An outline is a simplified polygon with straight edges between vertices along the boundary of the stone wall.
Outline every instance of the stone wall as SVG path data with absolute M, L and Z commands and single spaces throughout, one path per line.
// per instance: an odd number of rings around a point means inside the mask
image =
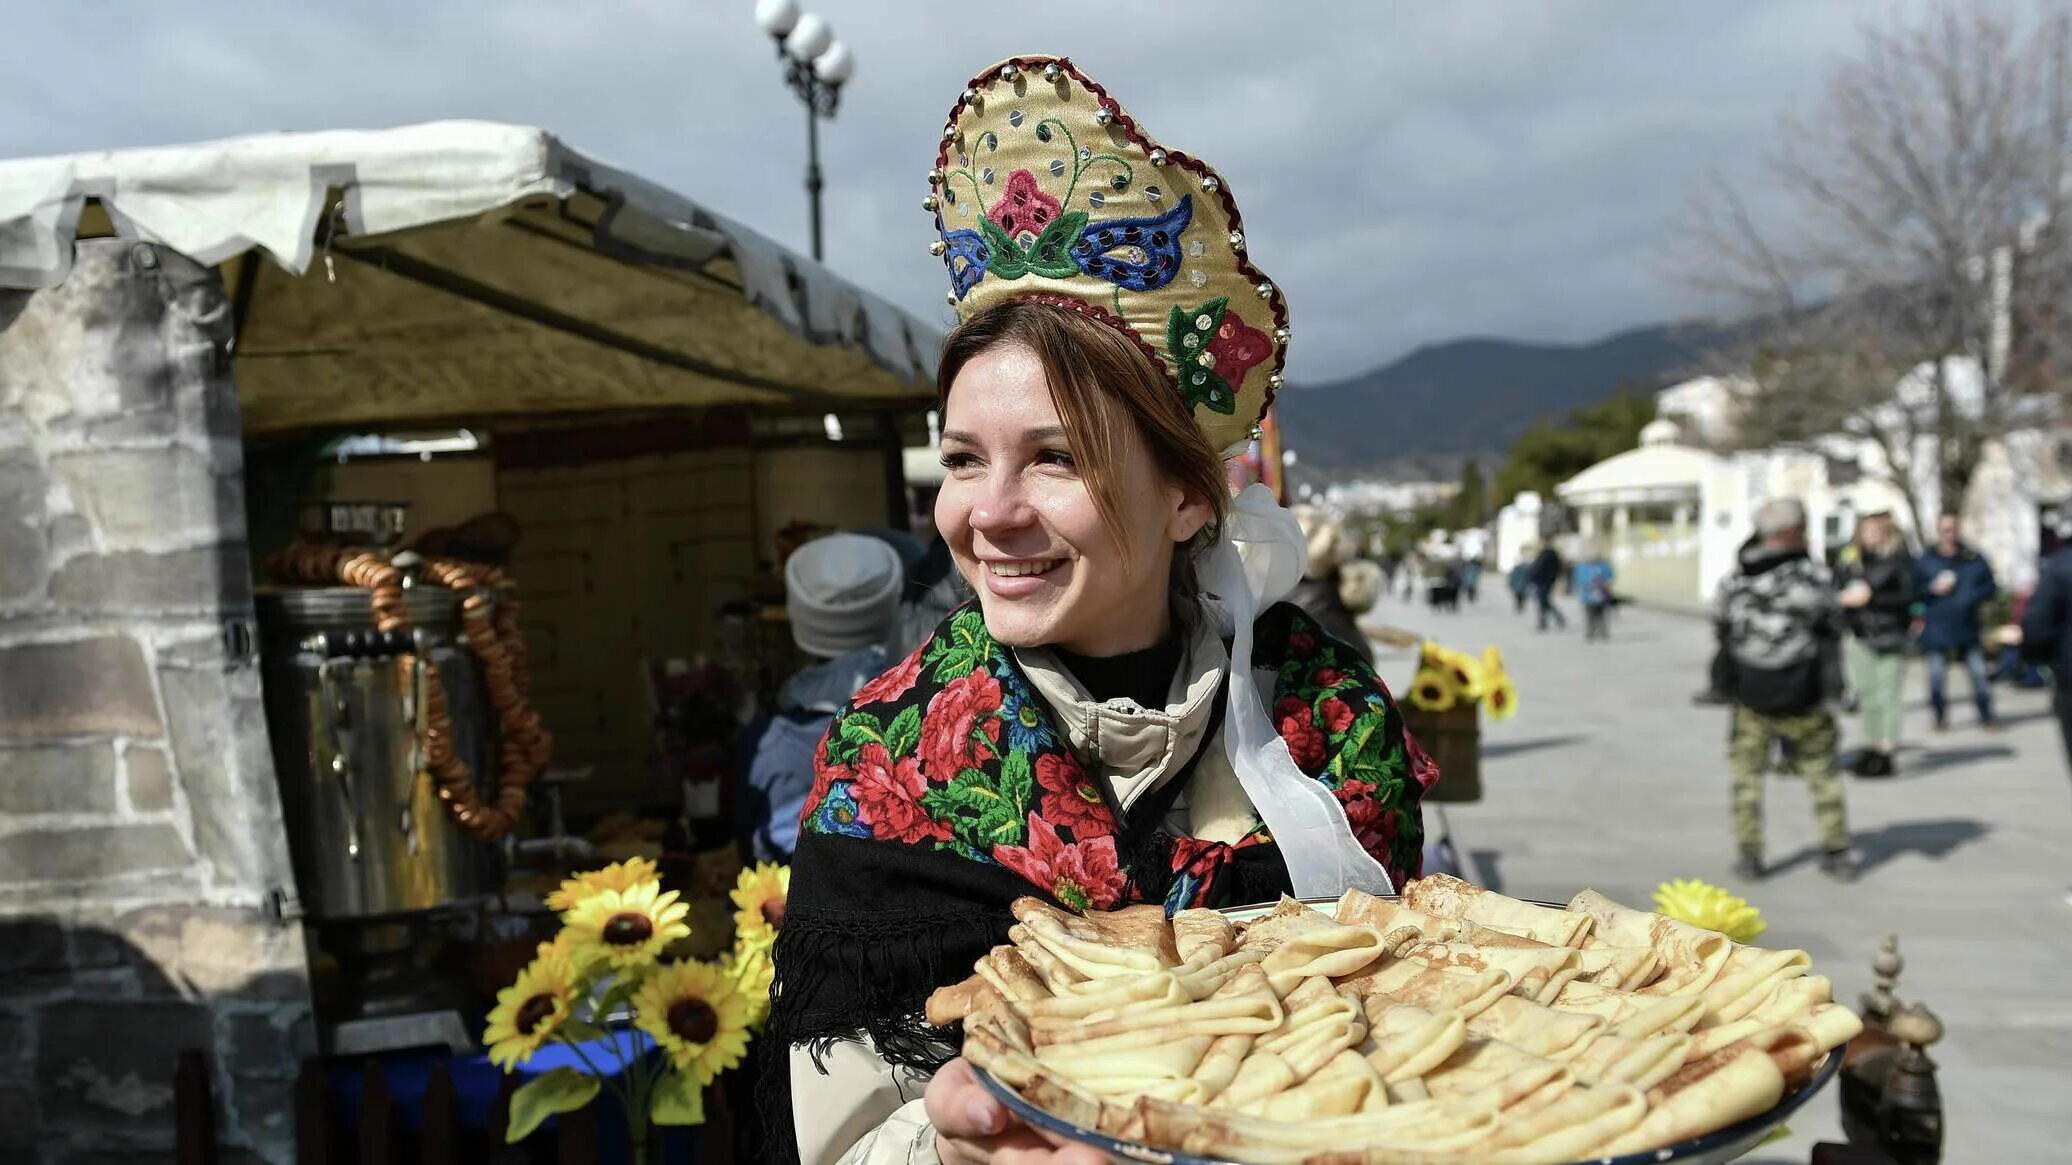
M 278 918 L 294 887 L 267 741 L 255 655 L 237 407 L 228 354 L 231 310 L 213 273 L 162 247 L 115 240 L 80 241 L 74 271 L 62 287 L 34 293 L 0 292 L 0 1159 L 11 1163 L 170 1159 L 174 1058 L 190 1046 L 209 1054 L 227 1160 L 291 1160 L 291 1079 L 313 1039 L 301 928 Z

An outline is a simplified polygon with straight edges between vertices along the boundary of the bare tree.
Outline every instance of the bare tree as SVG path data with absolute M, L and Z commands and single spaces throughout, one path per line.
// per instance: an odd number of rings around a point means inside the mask
M 1946 506 L 1959 504 L 1989 444 L 2038 421 L 2066 391 L 2067 347 L 2072 325 L 2072 223 L 2065 218 L 2072 121 L 2066 90 L 2072 62 L 2072 22 L 2060 8 L 2032 21 L 2013 21 L 1972 4 L 1952 3 L 1912 23 L 1867 30 L 1859 55 L 1838 65 L 1812 115 L 1787 120 L 1753 199 L 1718 178 L 1696 193 L 1679 273 L 1702 290 L 1734 296 L 1755 318 L 1743 350 L 1726 355 L 1750 387 L 1740 437 L 1750 446 L 1802 443 L 1837 434 L 1864 439 L 1879 448 L 1919 530 L 1925 529 L 1921 480 L 1933 479 Z

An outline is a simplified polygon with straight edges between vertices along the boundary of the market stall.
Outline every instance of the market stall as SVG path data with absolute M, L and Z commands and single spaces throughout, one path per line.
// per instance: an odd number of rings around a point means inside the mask
M 940 331 L 701 204 L 583 155 L 539 128 L 446 121 L 386 131 L 269 135 L 215 143 L 0 162 L 0 456 L 21 529 L 9 528 L 0 657 L 42 686 L 0 691 L 0 745 L 85 764 L 107 753 L 128 793 L 83 802 L 36 837 L 93 851 L 31 880 L 76 905 L 62 926 L 114 936 L 165 968 L 196 957 L 193 912 L 264 956 L 222 968 L 218 985 L 126 979 L 109 990 L 199 1017 L 167 1035 L 217 1062 L 222 1142 L 278 1159 L 292 1130 L 273 1097 L 307 1052 L 372 1056 L 443 1044 L 473 1056 L 487 1000 L 553 927 L 543 897 L 569 870 L 645 855 L 690 906 L 688 955 L 711 957 L 732 943 L 735 870 L 724 796 L 737 707 L 791 667 L 778 572 L 784 551 L 819 530 L 906 525 L 902 446 L 923 442 Z M 112 1024 L 60 1021 L 64 1003 L 95 1001 L 82 980 L 42 1024 L 39 1055 L 116 1057 Z M 50 1136 L 103 1146 L 93 1106 L 49 1104 Z M 163 1104 L 127 1116 L 124 1136 L 172 1125 Z

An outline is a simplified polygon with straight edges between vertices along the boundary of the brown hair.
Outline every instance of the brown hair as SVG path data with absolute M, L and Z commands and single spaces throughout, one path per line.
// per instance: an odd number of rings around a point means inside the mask
M 1187 494 L 1205 498 L 1212 509 L 1210 521 L 1174 558 L 1174 586 L 1187 596 L 1197 592 L 1193 555 L 1215 541 L 1228 508 L 1229 489 L 1223 463 L 1154 359 L 1117 328 L 1072 309 L 1038 302 L 1010 301 L 983 311 L 960 324 L 947 336 L 937 374 L 938 401 L 945 406 L 952 383 L 965 365 L 979 354 L 1002 344 L 1020 345 L 1034 354 L 1042 366 L 1070 448 L 1103 522 L 1122 549 L 1117 483 L 1110 472 L 1121 456 L 1125 431 L 1135 431 L 1164 479 Z

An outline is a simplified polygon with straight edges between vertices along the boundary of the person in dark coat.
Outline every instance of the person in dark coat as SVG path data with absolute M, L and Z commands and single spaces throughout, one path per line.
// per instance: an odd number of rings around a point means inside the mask
M 1848 674 L 1857 699 L 1866 741 L 1854 769 L 1861 776 L 1892 776 L 1899 732 L 1908 657 L 1909 629 L 1916 590 L 1913 559 L 1888 511 L 1864 515 L 1859 522 L 1854 540 L 1835 556 L 1834 580 L 1845 626 L 1851 637 L 1847 645 Z
M 1553 588 L 1565 575 L 1564 564 L 1559 553 L 1552 545 L 1542 545 L 1530 568 L 1530 575 L 1534 596 L 1538 605 L 1537 630 L 1545 631 L 1551 618 L 1564 631 L 1567 626 L 1566 617 L 1553 602 Z
M 1937 524 L 1937 542 L 1916 563 L 1916 580 L 1920 595 L 1922 624 L 1918 642 L 1927 663 L 1931 703 L 1936 731 L 1947 729 L 1946 669 L 1952 657 L 1961 658 L 1969 674 L 1980 723 L 1989 730 L 1998 728 L 1993 709 L 1991 686 L 1986 673 L 1980 625 L 1980 608 L 1998 593 L 1990 565 L 1976 550 L 1961 542 L 1959 520 L 1955 514 L 1943 514 Z
M 2054 694 L 2054 709 L 2067 755 L 2072 761 L 2072 545 L 2053 553 L 2044 563 L 2041 574 L 2014 637 L 2025 659 L 2049 668 Z M 2068 890 L 2065 901 L 2072 906 L 2072 890 Z

